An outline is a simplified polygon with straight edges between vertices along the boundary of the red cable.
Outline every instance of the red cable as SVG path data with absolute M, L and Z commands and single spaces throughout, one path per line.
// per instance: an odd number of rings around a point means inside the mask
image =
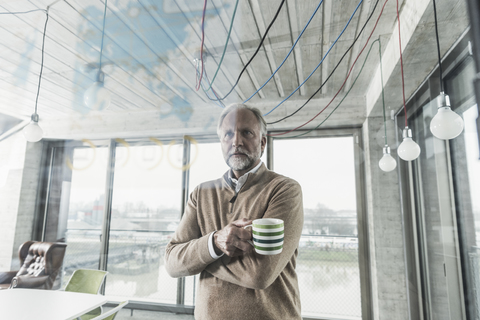
M 353 63 L 345 80 L 340 88 L 335 95 L 326 106 L 325 108 L 324 108 L 316 115 L 311 119 L 305 123 L 289 131 L 283 132 L 284 133 L 270 134 L 266 134 L 269 136 L 278 136 L 286 134 L 294 131 L 306 125 L 312 121 L 317 117 L 330 105 L 340 92 L 345 84 L 347 80 L 350 75 L 353 68 L 360 56 L 363 52 L 367 45 L 376 28 L 385 6 L 388 1 L 389 0 L 386 0 L 384 4 L 378 17 L 374 27 L 371 32 L 364 46 L 358 55 Z
M 407 118 L 407 113 L 405 99 L 404 80 L 403 64 L 401 40 L 400 27 L 399 9 L 398 7 L 399 3 L 398 0 L 396 2 L 397 5 L 396 8 L 398 24 L 399 39 L 400 59 L 401 67 L 402 87 L 403 98 L 403 102 L 405 117 L 405 127 L 408 127 Z
M 202 31 L 202 36 L 200 52 L 201 68 L 200 78 L 199 79 L 196 86 L 196 91 L 198 91 L 201 85 L 201 83 L 203 76 L 204 65 L 203 56 L 204 38 L 205 34 L 204 29 L 205 16 L 207 4 L 207 0 L 205 0 L 204 3 L 204 4 L 201 27 Z

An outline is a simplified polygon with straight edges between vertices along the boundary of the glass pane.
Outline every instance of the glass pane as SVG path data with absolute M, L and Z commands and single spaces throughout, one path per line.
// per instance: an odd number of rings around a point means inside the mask
M 220 142 L 213 142 L 211 143 L 200 143 L 196 145 L 192 145 L 192 164 L 190 169 L 189 192 L 192 192 L 200 183 L 220 178 L 229 168 L 225 162 L 222 154 Z
M 477 106 L 474 105 L 467 109 L 462 115 L 464 119 L 464 133 L 451 142 L 452 150 L 452 170 L 454 178 L 456 208 L 459 221 L 460 238 L 462 246 L 465 293 L 469 294 L 466 298 L 468 310 L 467 311 L 472 319 L 476 319 L 480 318 L 480 228 L 480 199 L 478 196 L 480 193 L 480 157 L 476 124 L 477 114 L 478 116 Z
M 164 269 L 163 256 L 166 245 L 178 225 L 180 218 L 182 182 L 182 169 L 181 164 L 183 153 L 183 149 L 181 144 L 162 143 L 156 139 L 154 144 L 135 146 L 130 146 L 123 140 L 116 146 L 116 155 L 112 205 L 111 226 L 107 269 L 109 273 L 106 284 L 106 295 L 119 296 L 172 304 L 176 304 L 177 279 L 170 278 Z
M 225 162 L 223 156 L 220 142 L 210 142 L 208 143 L 193 143 L 191 147 L 191 165 L 189 175 L 189 194 L 193 191 L 195 187 L 204 182 L 221 178 L 223 175 L 229 168 Z M 195 289 L 197 285 L 198 277 L 196 276 L 186 278 L 185 295 L 185 304 L 194 305 L 195 297 Z M 261 159 L 265 164 L 266 161 L 266 153 L 264 153 Z
M 478 139 L 476 121 L 478 117 L 478 110 L 476 104 L 462 114 L 465 122 L 464 138 L 465 142 L 466 160 L 468 173 L 465 177 L 469 177 L 468 182 L 472 211 L 474 214 L 476 241 L 476 247 L 480 248 L 480 197 L 477 195 L 480 195 L 480 156 Z
M 434 137 L 429 128 L 431 120 L 437 111 L 436 101 L 431 101 L 422 107 L 416 116 L 409 120 L 413 131 L 414 139 L 419 145 L 422 151 L 417 160 L 411 162 L 413 170 L 413 183 L 415 202 L 415 216 L 417 220 L 419 239 L 420 260 L 422 275 L 422 284 L 426 301 L 424 312 L 433 319 L 461 319 L 463 312 L 463 290 L 461 281 L 460 254 L 456 227 L 457 223 L 451 195 L 451 180 L 449 169 L 447 146 L 445 140 L 441 140 Z M 407 168 L 403 163 L 402 169 Z
M 274 168 L 276 172 L 297 180 L 302 185 L 305 218 L 296 269 L 299 280 L 303 316 L 326 317 L 347 317 L 351 319 L 361 319 L 360 283 L 358 259 L 358 242 L 355 179 L 355 166 L 353 136 L 329 138 L 274 140 Z
M 104 212 L 106 171 L 107 165 L 107 148 L 103 147 L 96 147 L 81 148 L 75 148 L 73 151 L 73 160 L 66 156 L 65 160 L 65 164 L 71 171 L 70 197 L 69 201 L 67 227 L 65 235 L 67 243 L 67 248 L 64 263 L 64 269 L 65 273 L 63 278 L 62 285 L 66 284 L 74 270 L 82 268 L 91 269 L 98 269 L 99 265 L 101 238 L 101 231 Z M 68 189 L 68 182 L 63 181 L 63 190 Z M 59 226 L 63 225 L 60 221 Z

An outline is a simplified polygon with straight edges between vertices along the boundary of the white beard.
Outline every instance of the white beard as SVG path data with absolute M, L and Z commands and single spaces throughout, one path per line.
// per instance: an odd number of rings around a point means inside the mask
M 249 153 L 244 150 L 240 148 L 234 151 L 233 153 L 235 152 L 239 152 L 243 153 L 247 156 L 246 157 L 242 156 L 241 157 L 229 156 L 226 162 L 229 167 L 233 170 L 238 171 L 242 171 L 252 167 L 256 161 L 260 158 L 261 154 L 261 148 L 259 145 L 259 148 L 253 153 Z
M 249 168 L 250 167 L 254 164 L 255 160 L 255 159 L 250 158 L 250 156 L 246 156 L 248 157 L 230 157 L 227 162 L 230 168 L 236 171 L 242 171 Z

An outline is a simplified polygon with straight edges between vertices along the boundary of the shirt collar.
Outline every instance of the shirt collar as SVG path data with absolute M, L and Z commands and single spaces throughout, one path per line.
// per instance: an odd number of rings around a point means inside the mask
M 246 181 L 249 174 L 254 173 L 255 173 L 258 171 L 262 164 L 262 161 L 260 161 L 255 167 L 243 175 L 238 179 L 235 178 L 232 173 L 232 169 L 228 171 L 228 176 L 230 180 L 235 188 L 235 192 L 238 193 L 241 188 Z

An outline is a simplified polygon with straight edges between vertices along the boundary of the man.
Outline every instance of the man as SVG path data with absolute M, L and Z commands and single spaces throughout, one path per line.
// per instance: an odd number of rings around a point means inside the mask
M 234 104 L 225 109 L 220 117 L 217 129 L 225 160 L 231 169 L 220 179 L 203 183 L 191 193 L 184 216 L 176 232 L 166 249 L 165 259 L 167 272 L 173 277 L 181 277 L 201 273 L 196 299 L 195 316 L 196 320 L 262 320 L 301 319 L 301 309 L 297 277 L 295 270 L 298 245 L 303 225 L 303 209 L 301 188 L 297 182 L 268 170 L 260 159 L 266 144 L 266 123 L 258 109 L 240 104 Z M 283 251 L 276 255 L 261 255 L 255 252 L 247 240 L 252 238 L 251 231 L 243 228 L 258 218 L 278 218 L 284 220 L 285 236 Z

